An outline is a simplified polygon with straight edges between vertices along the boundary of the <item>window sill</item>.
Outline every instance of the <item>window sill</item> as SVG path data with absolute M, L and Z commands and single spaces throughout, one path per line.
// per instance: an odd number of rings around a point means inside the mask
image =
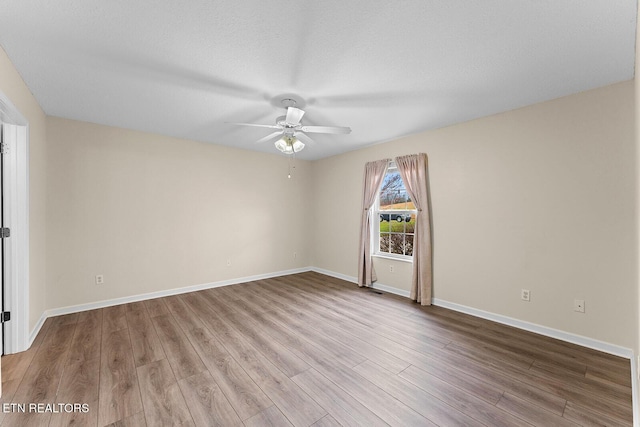
M 414 259 L 410 258 L 403 258 L 380 254 L 372 254 L 372 257 L 386 259 L 390 260 L 403 262 L 408 263 L 412 263 Z

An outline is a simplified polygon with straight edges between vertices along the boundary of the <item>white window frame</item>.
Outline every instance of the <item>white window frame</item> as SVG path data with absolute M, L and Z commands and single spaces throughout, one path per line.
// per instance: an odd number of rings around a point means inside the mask
M 380 195 L 381 187 L 378 191 L 373 207 L 373 211 L 374 217 L 371 224 L 374 229 L 372 232 L 372 240 L 373 256 L 409 262 L 413 262 L 413 256 L 411 255 L 398 254 L 387 252 L 380 252 L 380 214 L 404 214 L 417 215 L 417 209 L 387 210 L 380 210 Z M 390 161 L 384 176 L 390 171 L 397 170 L 397 167 L 394 161 Z M 390 217 L 389 221 L 390 225 L 392 221 Z M 408 233 L 399 233 L 403 235 Z

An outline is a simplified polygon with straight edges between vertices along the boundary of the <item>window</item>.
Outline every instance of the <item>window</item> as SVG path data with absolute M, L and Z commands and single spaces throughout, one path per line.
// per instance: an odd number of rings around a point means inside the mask
M 374 233 L 374 241 L 375 254 L 395 257 L 405 259 L 411 259 L 413 252 L 413 244 L 416 216 L 416 209 L 407 192 L 399 171 L 393 162 L 391 162 L 385 176 L 378 196 L 374 205 L 374 213 L 379 219 L 379 231 Z

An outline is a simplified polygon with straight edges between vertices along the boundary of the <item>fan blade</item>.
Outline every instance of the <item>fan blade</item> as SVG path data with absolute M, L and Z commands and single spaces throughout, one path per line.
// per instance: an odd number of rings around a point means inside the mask
M 301 132 L 296 132 L 295 135 L 295 137 L 305 144 L 315 144 L 315 141 L 303 133 Z
M 300 121 L 305 113 L 303 110 L 293 107 L 288 107 L 287 112 L 286 118 L 285 120 L 287 124 L 292 125 L 296 125 L 300 123 Z
M 280 129 L 281 129 L 281 127 L 277 125 L 267 125 L 259 124 L 245 123 L 241 123 L 225 122 L 228 124 L 246 126 L 259 127 L 263 128 Z
M 347 134 L 351 133 L 351 128 L 347 127 L 339 127 L 317 126 L 304 126 L 300 129 L 304 132 L 317 133 L 340 134 Z
M 256 144 L 260 144 L 268 142 L 274 142 L 281 138 L 283 133 L 282 131 L 276 131 L 271 134 L 267 135 L 267 136 L 260 139 L 261 140 L 256 141 Z

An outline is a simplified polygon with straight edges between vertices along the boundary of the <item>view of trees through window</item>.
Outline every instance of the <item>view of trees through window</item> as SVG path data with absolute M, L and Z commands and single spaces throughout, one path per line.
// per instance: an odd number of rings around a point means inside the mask
M 413 256 L 413 243 L 416 214 L 415 206 L 407 192 L 399 172 L 395 167 L 390 166 L 383 181 L 379 196 L 377 213 L 379 217 L 378 252 L 383 253 L 408 256 Z

